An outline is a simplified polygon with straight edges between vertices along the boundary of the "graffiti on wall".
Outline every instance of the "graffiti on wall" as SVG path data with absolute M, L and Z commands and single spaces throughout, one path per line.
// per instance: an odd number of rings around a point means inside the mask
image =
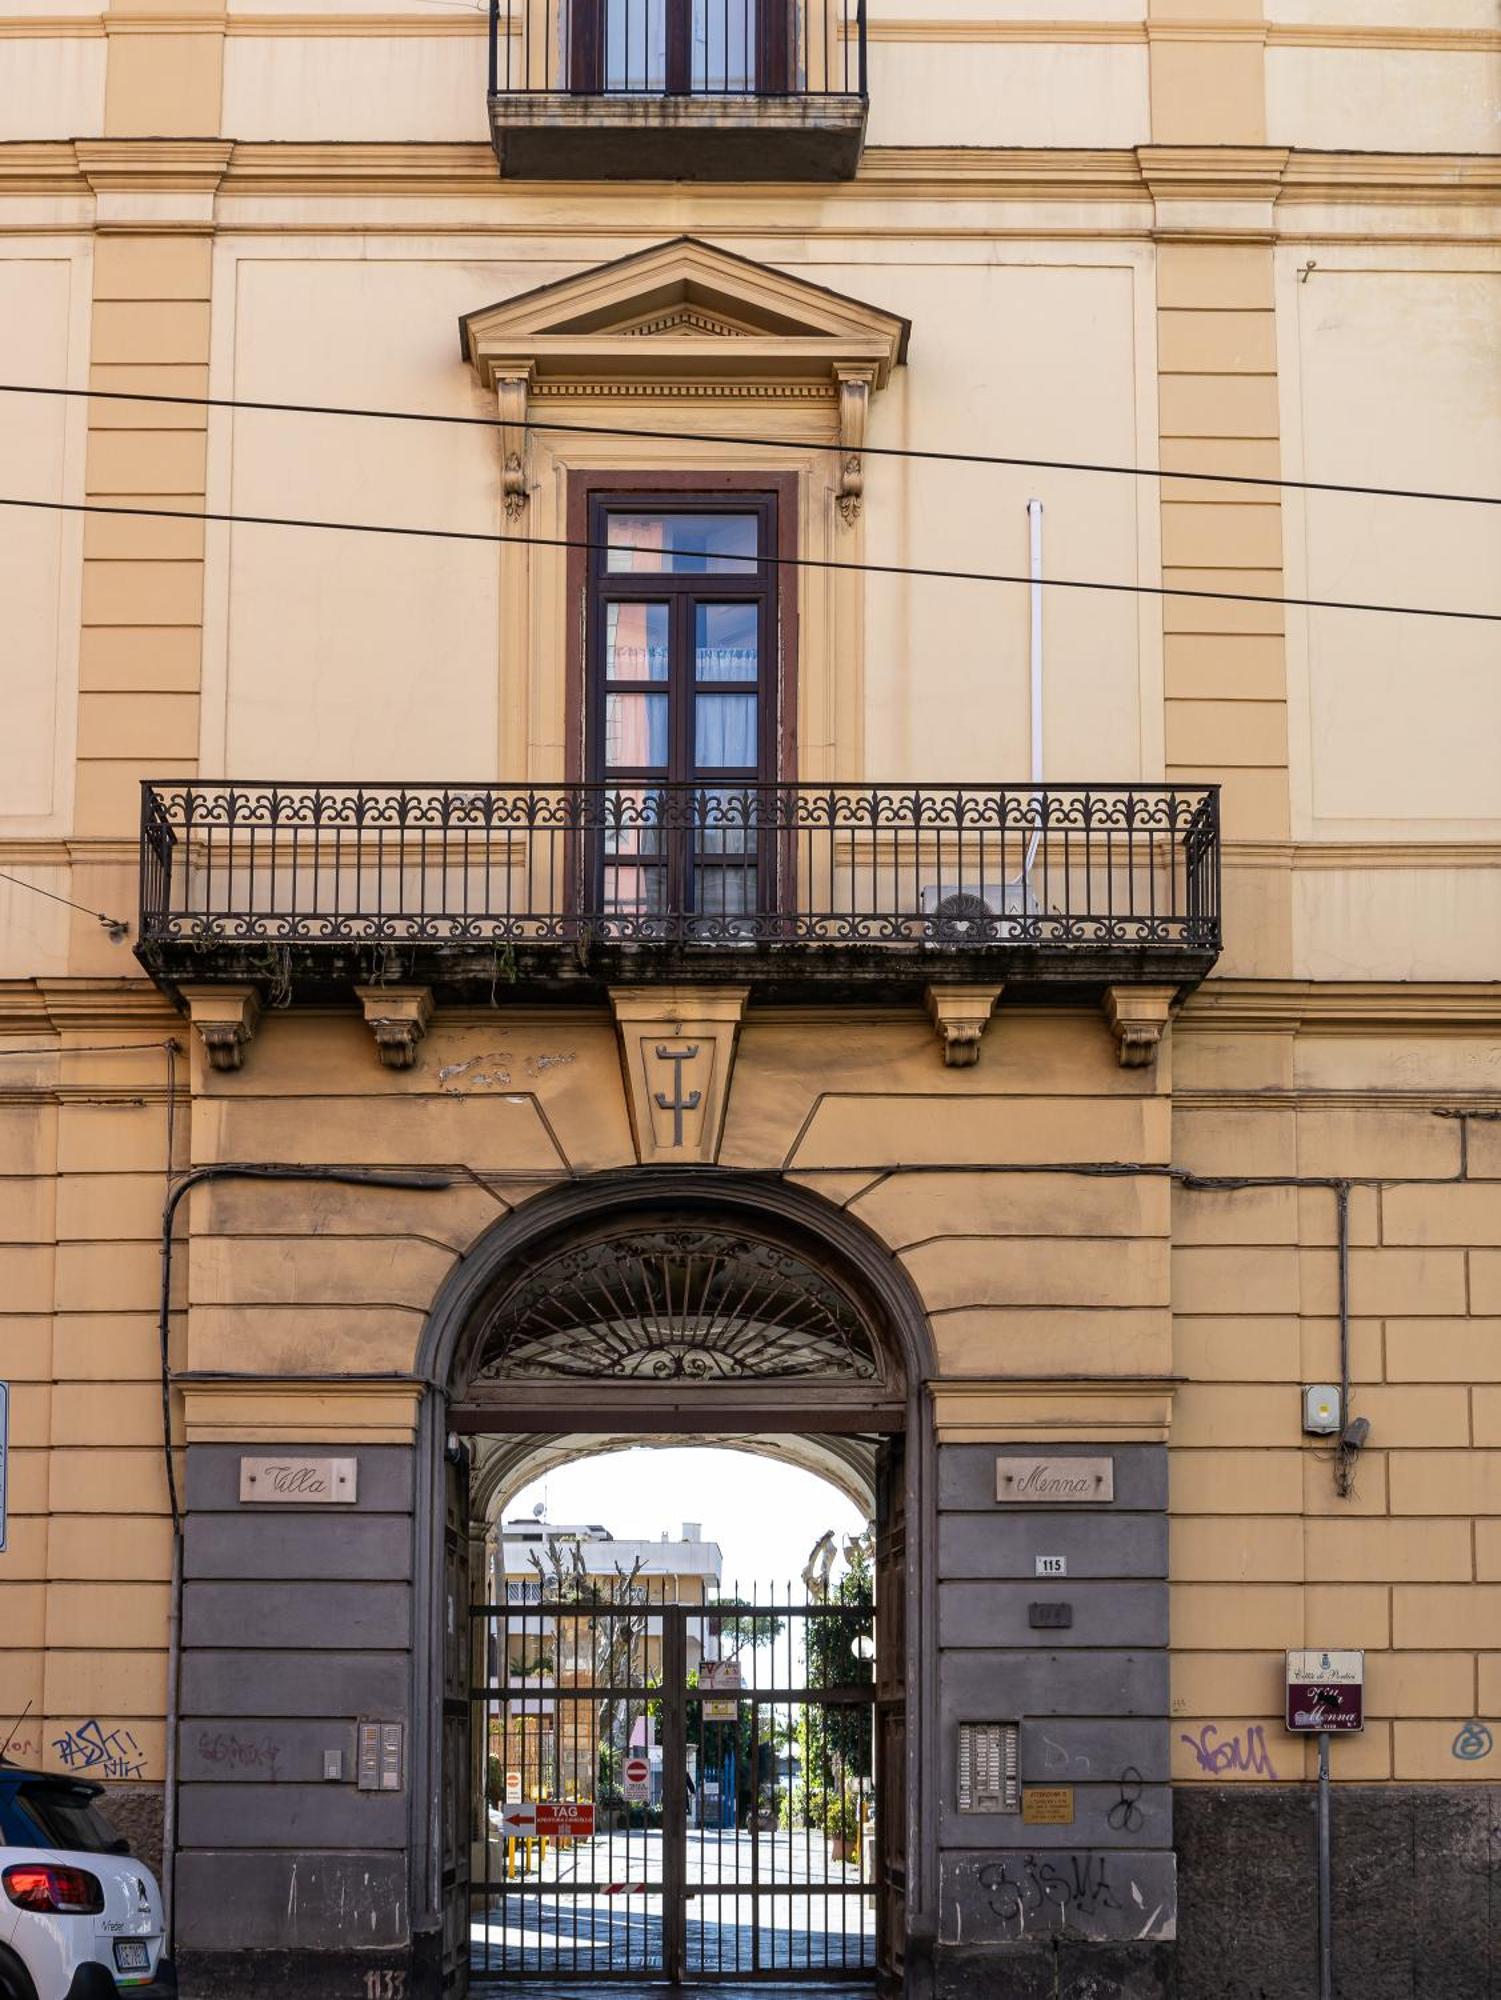
M 145 1754 L 129 1729 L 122 1724 L 109 1729 L 97 1718 L 90 1718 L 51 1740 L 51 1748 L 58 1761 L 71 1773 L 116 1780 L 144 1777 L 146 1765 Z
M 1192 1752 L 1200 1770 L 1208 1775 L 1221 1776 L 1229 1774 L 1254 1776 L 1274 1780 L 1277 1776 L 1266 1741 L 1264 1726 L 1247 1724 L 1227 1735 L 1223 1733 L 1223 1725 L 1217 1722 L 1205 1722 L 1196 1733 L 1180 1732 L 1180 1739 Z
M 1451 1754 L 1460 1761 L 1473 1762 L 1489 1756 L 1494 1748 L 1494 1736 L 1489 1726 L 1477 1718 L 1472 1718 L 1463 1723 L 1451 1745 Z

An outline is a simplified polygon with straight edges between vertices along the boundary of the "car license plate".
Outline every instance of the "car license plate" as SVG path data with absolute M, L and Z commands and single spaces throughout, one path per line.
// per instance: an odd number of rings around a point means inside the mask
M 150 1967 L 149 1947 L 144 1941 L 118 1940 L 113 1945 L 117 1970 L 124 1972 L 149 1971 Z

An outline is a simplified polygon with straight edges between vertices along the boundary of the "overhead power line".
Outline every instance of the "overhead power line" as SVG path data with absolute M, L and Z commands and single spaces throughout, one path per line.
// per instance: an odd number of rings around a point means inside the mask
M 651 442 L 690 442 L 729 446 L 753 445 L 776 450 L 846 452 L 844 444 L 796 439 L 560 422 L 530 418 L 514 423 L 495 417 L 238 398 L 0 383 L 0 392 L 93 400 L 157 403 L 165 405 L 324 416 L 635 439 Z M 1030 457 L 863 443 L 859 449 L 864 456 L 968 465 L 1033 469 L 1191 482 L 1483 506 L 1501 506 L 1501 496 L 1287 478 L 1274 476 Z
M 0 870 L 0 879 L 20 888 L 95 918 L 108 934 L 112 942 L 122 942 L 130 928 L 125 921 L 90 908 L 10 873 Z
M 1055 577 L 1038 579 L 1029 575 L 800 556 L 765 554 L 754 560 L 766 566 L 973 583 L 1009 585 L 1203 601 L 1501 623 L 1501 612 L 1399 605 L 1174 586 Z M 150 508 L 120 503 L 66 501 L 0 496 L 0 506 L 66 513 L 337 532 L 591 552 L 663 554 L 649 545 L 437 527 L 197 510 Z M 678 549 L 673 554 L 703 557 L 707 561 L 750 560 L 725 558 L 722 551 Z M 745 572 L 719 571 L 725 577 Z

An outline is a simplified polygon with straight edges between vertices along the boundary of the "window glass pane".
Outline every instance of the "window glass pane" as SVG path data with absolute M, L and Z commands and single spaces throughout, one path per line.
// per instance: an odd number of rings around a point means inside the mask
M 756 568 L 759 518 L 754 514 L 688 513 L 610 513 L 606 526 L 607 569 L 610 573 L 681 574 L 753 574 Z
M 666 85 L 666 0 L 607 0 L 606 10 L 604 83 L 607 91 L 662 91 Z
M 661 854 L 663 794 L 655 790 L 621 788 L 607 794 L 604 813 L 605 847 L 609 854 L 649 856 Z
M 606 866 L 604 873 L 604 914 L 625 916 L 658 914 L 666 908 L 666 874 L 661 867 L 630 866 L 611 863 Z
M 661 768 L 666 766 L 668 754 L 668 698 L 666 694 L 642 694 L 609 692 L 606 697 L 605 734 L 605 762 L 610 768 Z
M 695 698 L 695 764 L 701 769 L 754 767 L 757 762 L 757 697 L 750 694 L 701 694 Z
M 754 603 L 700 604 L 695 607 L 695 673 L 698 680 L 755 680 L 758 670 L 758 605 Z
M 668 676 L 668 606 L 664 603 L 610 603 L 606 606 L 605 669 L 607 678 L 617 680 L 666 680 Z
M 692 75 L 695 87 L 708 92 L 742 92 L 754 89 L 752 24 L 755 18 L 754 0 L 692 0 Z
M 754 911 L 757 903 L 756 888 L 756 868 L 753 862 L 741 866 L 701 867 L 696 871 L 695 906 L 700 913 L 707 915 L 738 914 Z
M 33 1785 L 20 1788 L 19 1801 L 23 1810 L 18 1819 L 16 1844 L 26 1846 L 49 1846 L 75 1852 L 100 1853 L 128 1853 L 129 1844 L 85 1793 L 56 1786 Z M 36 1829 L 40 1837 L 27 1837 L 27 1822 Z
M 763 822 L 758 811 L 759 795 L 754 788 L 714 787 L 695 793 L 694 828 L 696 851 L 703 856 L 746 853 L 751 850 Z

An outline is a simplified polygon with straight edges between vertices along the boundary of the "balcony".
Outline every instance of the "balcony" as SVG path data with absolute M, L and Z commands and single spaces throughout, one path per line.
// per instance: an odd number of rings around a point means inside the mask
M 490 0 L 489 100 L 493 144 L 504 176 L 521 179 L 767 181 L 830 181 L 854 175 L 867 123 L 865 0 L 505 0 Z
M 197 780 L 143 786 L 139 958 L 160 985 L 231 981 L 308 999 L 340 998 L 356 985 L 404 978 L 452 1001 L 599 992 L 611 985 L 671 980 L 748 983 L 761 999 L 904 996 L 942 979 L 1004 981 L 1009 987 L 1090 990 L 1133 981 L 1190 988 L 1207 974 L 1221 946 L 1218 788 L 756 784 L 721 788 L 582 784 L 468 786 L 249 783 Z

